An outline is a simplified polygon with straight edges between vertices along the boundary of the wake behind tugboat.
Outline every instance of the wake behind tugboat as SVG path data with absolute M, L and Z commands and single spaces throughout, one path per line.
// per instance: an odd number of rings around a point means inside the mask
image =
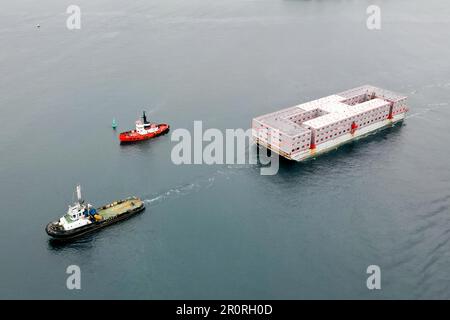
M 81 196 L 81 188 L 77 185 L 77 202 L 70 206 L 66 214 L 58 220 L 50 223 L 46 226 L 46 231 L 48 235 L 55 239 L 62 240 L 70 240 L 100 229 L 115 223 L 126 219 L 145 210 L 145 205 L 138 197 L 130 197 L 123 200 L 116 201 L 96 209 L 90 203 L 85 203 Z
M 132 130 L 125 132 L 120 133 L 119 137 L 120 143 L 131 143 L 150 139 L 166 133 L 169 131 L 170 127 L 168 124 L 160 124 L 152 123 L 148 122 L 145 111 L 143 111 L 142 121 L 137 119 L 135 130 Z

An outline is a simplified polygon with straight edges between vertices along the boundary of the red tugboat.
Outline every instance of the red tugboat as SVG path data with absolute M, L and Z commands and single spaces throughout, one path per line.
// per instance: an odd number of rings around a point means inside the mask
M 129 131 L 120 133 L 119 137 L 120 143 L 128 143 L 146 140 L 164 134 L 168 132 L 170 128 L 168 124 L 160 124 L 152 123 L 148 122 L 145 111 L 143 111 L 142 121 L 137 119 L 136 124 L 136 129 Z

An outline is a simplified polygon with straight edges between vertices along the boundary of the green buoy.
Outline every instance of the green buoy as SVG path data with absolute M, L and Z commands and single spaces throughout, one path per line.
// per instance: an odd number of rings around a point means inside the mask
M 115 118 L 113 118 L 112 124 L 112 128 L 115 129 L 117 128 L 117 122 Z

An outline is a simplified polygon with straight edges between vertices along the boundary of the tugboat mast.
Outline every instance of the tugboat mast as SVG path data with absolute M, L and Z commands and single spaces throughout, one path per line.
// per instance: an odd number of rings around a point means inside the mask
M 145 124 L 149 124 L 149 122 L 147 120 L 146 114 L 144 110 L 143 112 L 143 116 L 142 117 L 144 126 Z
M 81 186 L 79 185 L 77 185 L 76 190 L 78 203 L 80 204 L 84 203 L 83 202 L 81 194 Z

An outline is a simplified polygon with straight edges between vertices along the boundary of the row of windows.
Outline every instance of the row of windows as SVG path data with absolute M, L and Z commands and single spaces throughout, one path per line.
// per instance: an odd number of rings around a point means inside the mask
M 366 97 L 366 95 L 361 95 L 363 96 L 359 96 L 346 100 L 345 103 L 350 105 L 354 105 L 362 103 L 369 100 Z
M 317 117 L 317 116 L 313 114 L 313 115 L 308 116 L 300 118 L 300 119 L 292 117 L 293 118 L 288 118 L 292 121 L 298 123 L 302 123 L 306 121 L 310 120 L 316 117 Z
M 387 112 L 383 113 L 383 114 L 381 113 L 377 113 L 377 115 L 379 115 L 381 114 L 381 116 L 378 116 L 378 117 L 371 120 L 368 120 L 368 116 L 364 118 L 361 120 L 366 122 L 362 123 L 363 122 L 359 123 L 358 124 L 363 126 L 367 124 L 373 123 L 375 121 L 380 120 L 388 116 L 389 113 Z M 364 121 L 366 120 L 368 121 Z
M 272 139 L 270 139 L 270 140 L 272 144 L 283 145 L 291 146 L 293 144 L 291 143 L 282 141 L 282 139 L 276 139 L 278 140 Z M 303 140 L 302 143 L 306 143 L 309 144 L 309 141 L 305 140 Z M 265 137 L 260 137 L 263 138 L 267 138 Z M 297 144 L 298 146 L 298 143 Z
M 301 140 L 293 143 L 301 144 L 300 143 L 308 142 L 306 141 L 310 139 L 305 139 Z M 295 141 L 295 138 L 294 139 Z
M 392 113 L 395 114 L 401 113 L 406 111 L 406 108 L 402 108 L 402 109 L 397 110 Z
M 269 138 L 269 137 L 273 140 L 275 140 L 279 142 L 285 141 L 284 140 L 284 139 L 276 137 L 274 137 L 269 134 L 265 135 L 261 134 L 259 134 L 260 137 L 265 138 Z M 310 140 L 308 139 L 304 139 L 296 142 L 292 142 L 298 144 L 307 142 Z
M 366 113 L 358 116 L 347 119 L 335 123 L 331 126 L 336 126 L 342 124 L 344 124 L 344 126 L 348 126 L 349 125 L 354 121 L 361 120 L 363 121 L 367 119 L 372 112 L 368 113 Z M 318 134 L 317 137 L 328 134 L 333 131 L 337 129 L 330 126 L 328 126 L 317 130 Z M 388 115 L 389 114 L 385 111 L 382 110 L 373 114 L 372 115 L 372 116 L 381 115 L 383 114 Z M 360 116 L 366 116 L 362 119 L 359 119 L 362 117 Z M 327 129 L 327 131 L 324 130 Z
M 363 123 L 362 126 L 366 125 L 367 124 L 374 123 L 372 122 L 377 121 L 383 119 L 384 117 L 381 117 L 380 115 L 380 117 L 373 119 L 369 121 Z M 385 117 L 386 115 L 387 115 L 386 113 Z
M 350 131 L 350 129 L 347 129 L 339 131 L 339 133 L 336 132 L 333 136 L 333 134 L 329 136 L 327 136 L 324 138 L 318 139 L 317 142 L 322 142 L 328 140 L 328 138 L 330 138 L 334 136 L 335 137 L 339 135 L 344 134 Z
M 303 146 L 292 149 L 291 153 L 292 152 L 294 152 L 299 150 L 302 149 L 302 150 L 307 148 L 308 147 L 310 146 L 308 145 L 303 145 Z
M 310 133 L 307 134 L 299 136 L 293 138 L 293 141 L 303 139 L 305 138 L 308 139 L 310 138 Z M 303 143 L 303 140 L 302 141 Z
M 317 142 L 322 142 L 328 140 L 329 138 L 336 137 L 349 132 L 352 130 L 350 129 L 345 129 L 325 137 L 317 140 Z M 364 126 L 373 123 L 374 121 L 378 121 L 384 118 L 385 117 L 380 116 L 380 117 L 365 122 L 361 124 L 357 124 L 360 126 Z M 384 115 L 387 116 L 388 114 Z

